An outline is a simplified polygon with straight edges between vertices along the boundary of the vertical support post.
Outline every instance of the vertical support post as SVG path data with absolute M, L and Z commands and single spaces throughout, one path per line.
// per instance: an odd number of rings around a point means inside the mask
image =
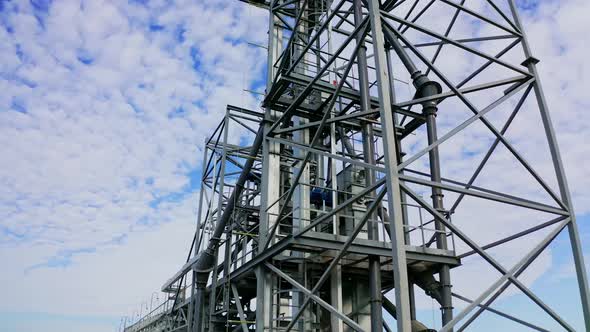
M 533 86 L 539 108 L 542 121 L 547 138 L 551 156 L 560 192 L 561 199 L 568 209 L 570 214 L 570 221 L 568 224 L 568 230 L 576 271 L 586 331 L 590 331 L 590 292 L 588 286 L 588 278 L 585 265 L 580 237 L 571 197 L 564 168 L 559 149 L 557 140 L 551 119 L 536 65 L 538 61 L 533 56 L 525 33 L 520 21 L 517 8 L 513 0 L 509 0 L 510 8 L 515 24 L 522 34 L 521 42 L 526 59 L 524 63 L 527 67 L 529 71 L 535 78 Z
M 228 110 L 227 109 L 224 118 L 222 149 L 219 178 L 219 191 L 217 205 L 217 223 L 221 220 L 223 213 L 223 206 L 225 183 L 226 164 L 227 154 L 227 143 L 230 119 Z M 211 288 L 209 294 L 209 299 L 208 303 L 209 307 L 208 323 L 210 326 L 216 307 L 218 272 L 218 259 L 219 247 L 215 251 L 214 266 L 212 276 Z M 224 245 L 227 246 L 230 241 L 226 241 Z
M 389 79 L 391 98 L 392 103 L 396 103 L 395 84 L 393 68 L 391 61 L 391 45 L 386 41 L 386 56 Z M 414 287 L 413 283 L 409 281 L 410 309 L 411 321 L 416 320 L 416 311 Z M 401 191 L 402 217 L 405 230 L 409 223 L 407 200 L 406 194 Z M 400 164 L 403 160 L 403 156 L 402 152 L 401 141 L 396 138 L 397 157 Z M 411 239 L 409 231 L 404 234 L 405 245 L 411 245 Z M 394 114 L 394 126 L 399 126 L 399 119 L 398 114 Z M 382 211 L 382 221 L 389 220 L 386 211 Z M 399 172 L 403 174 L 403 170 Z
M 330 275 L 330 286 L 331 302 L 332 306 L 342 313 L 343 306 L 342 283 L 342 268 L 340 264 L 333 269 Z M 338 182 L 336 170 L 337 168 L 337 160 L 331 157 L 329 167 L 331 168 L 330 173 L 330 177 L 332 192 L 332 210 L 338 205 L 338 196 L 337 192 L 338 188 Z M 344 322 L 335 315 L 331 313 L 331 332 L 343 332 L 344 328 Z M 332 154 L 336 154 L 336 144 L 335 140 L 336 136 L 336 128 L 335 123 L 331 123 L 331 133 L 330 148 Z M 332 217 L 333 226 L 332 233 L 339 236 L 339 226 L 338 213 Z
M 231 267 L 231 258 L 232 234 L 231 227 L 228 227 L 226 233 L 225 231 L 226 240 L 224 244 L 225 247 L 224 264 L 223 274 L 226 280 L 229 274 Z M 231 123 L 230 113 L 229 109 L 226 109 L 225 122 L 225 126 L 223 136 L 223 145 L 222 166 L 222 170 L 225 174 L 225 166 L 227 158 L 227 152 L 228 136 L 230 128 L 230 121 Z M 229 311 L 229 301 L 230 297 L 228 283 L 225 283 L 223 291 L 223 303 L 224 311 Z M 210 305 L 215 309 L 215 303 L 210 301 Z M 217 280 L 217 275 L 212 276 Z M 217 285 L 216 280 L 214 280 L 215 285 Z M 240 199 L 236 196 L 236 200 Z M 212 317 L 210 315 L 210 322 Z M 221 179 L 224 181 L 224 178 Z
M 259 243 L 266 243 L 269 230 L 277 220 L 277 216 L 280 204 L 275 204 L 269 209 L 268 207 L 272 204 L 279 198 L 280 192 L 280 144 L 272 142 L 266 139 L 270 127 L 269 122 L 278 117 L 277 112 L 267 107 L 265 114 L 265 125 L 262 147 L 262 161 L 261 202 L 261 207 L 259 233 Z M 272 330 L 272 293 L 273 279 L 272 275 L 265 270 L 263 266 L 259 266 L 256 270 L 257 282 L 256 309 L 256 332 L 262 332 Z M 273 64 L 280 54 L 282 43 L 282 31 L 271 6 L 269 9 L 269 20 L 267 70 L 267 92 L 270 91 L 276 69 L 274 68 Z M 260 254 L 265 248 L 261 247 L 258 250 Z
M 380 332 L 383 328 L 382 313 L 380 260 L 378 256 L 369 256 L 369 275 L 371 326 L 371 331 L 376 332 Z M 356 42 L 360 44 L 357 57 L 358 62 L 359 85 L 361 100 L 361 111 L 364 112 L 371 110 L 368 73 L 367 56 L 367 50 L 362 35 L 357 35 Z M 362 124 L 362 129 L 364 161 L 369 164 L 375 165 L 375 152 L 373 126 L 371 122 L 366 122 Z M 369 240 L 378 240 L 379 236 L 378 225 L 376 221 L 375 214 L 371 214 L 367 226 L 367 234 Z M 360 26 L 363 20 L 362 7 L 362 0 L 353 0 L 353 6 L 354 22 L 356 27 Z M 365 168 L 365 183 L 368 188 L 375 183 L 376 176 L 374 169 Z M 368 196 L 374 198 L 373 193 Z
M 310 216 L 310 193 L 311 187 L 306 184 L 311 183 L 310 170 L 310 165 L 307 163 L 299 180 L 300 184 L 293 182 L 293 186 L 298 186 L 293 197 L 293 234 L 297 233 L 309 224 Z M 300 257 L 301 261 L 298 268 L 299 274 L 298 281 L 307 287 L 308 286 L 307 273 L 305 261 L 306 253 L 292 251 L 293 256 Z M 305 298 L 303 293 L 294 291 L 292 299 L 292 310 L 296 311 L 303 302 Z M 305 331 L 309 330 L 310 320 L 310 310 L 307 308 L 304 314 L 306 319 L 299 321 L 297 326 L 298 331 Z M 305 129 L 294 134 L 294 139 L 303 144 L 309 144 L 310 139 L 309 134 L 309 130 Z M 304 158 L 306 152 L 300 149 L 294 149 L 294 152 L 297 157 Z M 308 123 L 307 119 L 296 117 L 294 118 L 300 120 L 300 124 Z M 294 167 L 294 173 L 298 172 L 300 168 Z
M 390 223 L 392 247 L 392 260 L 396 300 L 398 332 L 411 332 L 411 316 L 409 300 L 409 293 L 406 256 L 402 210 L 398 171 L 397 167 L 398 163 L 395 132 L 392 114 L 390 89 L 380 10 L 380 0 L 367 0 L 373 41 L 378 93 L 380 104 L 380 114 L 382 125 L 382 132 L 385 162 L 388 167 L 386 173 L 388 195 L 389 193 L 388 205 L 391 215 Z
M 339 264 L 333 270 L 330 275 L 330 298 L 332 306 L 341 313 L 343 309 L 342 268 Z M 338 204 L 338 189 L 337 166 L 337 160 L 330 157 L 328 166 L 330 169 L 330 179 L 332 200 L 332 204 L 331 208 L 334 209 Z M 330 318 L 331 328 L 331 332 L 344 332 L 344 322 L 332 313 Z M 333 121 L 330 125 L 331 140 L 330 138 L 330 152 L 337 155 L 336 136 L 336 125 Z M 335 214 L 332 218 L 333 228 L 332 230 L 334 235 L 340 235 L 339 215 Z M 328 23 L 328 53 L 333 55 L 332 34 L 332 25 Z M 338 76 L 336 75 L 337 67 L 337 61 L 333 62 L 333 72 L 330 73 L 330 82 L 338 81 Z M 330 16 L 332 11 L 331 7 L 327 5 L 327 15 Z
M 302 170 L 300 164 L 294 167 L 291 182 L 291 186 L 296 186 L 292 199 L 293 223 L 293 234 L 297 233 L 309 223 L 310 217 L 310 193 L 312 188 L 308 185 L 311 181 L 310 163 L 305 163 Z M 308 1 L 301 1 L 297 8 L 304 13 L 300 13 L 302 22 L 294 33 L 299 34 L 299 39 L 307 41 L 311 30 L 311 22 L 308 16 L 308 9 L 303 5 L 308 6 Z M 298 275 L 296 280 L 307 287 L 308 286 L 307 273 L 305 261 L 305 253 L 293 251 L 293 255 L 301 258 L 298 268 Z M 306 61 L 307 54 L 302 54 L 304 46 L 296 42 L 293 50 L 295 59 L 302 55 L 302 60 L 299 64 L 293 71 L 300 74 L 305 74 L 308 65 Z M 309 129 L 305 129 L 292 133 L 294 141 L 298 142 L 303 145 L 308 145 L 310 142 L 310 136 Z M 310 330 L 311 322 L 311 309 L 306 309 L 303 320 L 298 320 L 297 329 L 300 331 L 306 331 Z M 296 291 L 292 295 L 292 304 L 291 309 L 296 312 L 305 298 L 303 293 Z M 294 147 L 293 152 L 296 157 L 304 159 L 307 151 Z M 293 122 L 303 125 L 310 121 L 303 117 L 293 116 Z M 298 180 L 295 177 L 301 170 L 301 175 Z
M 200 240 L 200 232 L 202 216 L 204 202 L 203 201 L 205 186 L 201 185 L 199 197 L 199 203 L 197 213 L 197 221 L 194 242 L 194 251 L 193 256 L 196 257 L 199 251 Z M 191 300 L 188 307 L 188 318 L 187 331 L 193 332 L 192 327 L 195 307 L 194 303 L 195 295 L 195 290 L 196 272 L 192 271 L 191 288 Z M 203 176 L 206 172 L 208 151 L 207 142 L 207 137 L 204 142 L 203 149 L 203 153 L 202 166 L 201 168 Z M 200 180 L 203 182 L 203 179 Z

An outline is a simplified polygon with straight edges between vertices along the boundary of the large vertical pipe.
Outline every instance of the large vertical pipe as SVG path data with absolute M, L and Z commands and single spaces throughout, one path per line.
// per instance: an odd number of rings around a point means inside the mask
M 398 39 L 385 29 L 385 35 L 388 41 L 410 74 L 417 92 L 420 97 L 425 97 L 434 95 L 440 92 L 440 87 L 436 82 L 432 81 L 418 69 L 412 60 L 400 44 Z M 439 281 L 441 285 L 441 307 L 442 321 L 444 325 L 452 320 L 453 315 L 450 273 L 450 267 L 447 265 L 442 265 L 439 274 Z M 436 101 L 432 100 L 422 104 L 423 108 L 422 112 L 426 116 L 427 138 L 429 146 L 437 140 L 437 129 L 436 120 L 437 106 Z M 432 182 L 441 182 L 440 159 L 438 147 L 429 150 L 429 157 L 431 176 Z M 435 222 L 437 248 L 445 250 L 448 249 L 445 226 L 437 219 Z M 441 189 L 432 187 L 432 195 L 433 207 L 439 212 L 444 213 L 443 196 Z
M 191 332 L 202 332 L 202 323 L 205 292 L 206 280 L 204 283 L 200 281 L 197 285 L 196 290 L 194 297 L 194 310 L 193 315 L 194 323 L 191 328 L 192 328 Z
M 443 326 L 453 319 L 452 297 L 450 275 L 450 267 L 447 265 L 442 265 L 439 274 L 439 279 L 441 286 L 441 297 L 442 301 L 441 305 L 442 317 Z M 436 116 L 437 108 L 435 102 L 430 102 L 424 105 L 423 112 L 426 116 L 426 121 L 428 141 L 429 146 L 437 140 L 437 133 Z M 438 146 L 430 150 L 429 155 L 431 178 L 433 182 L 441 183 L 440 159 Z M 448 250 L 446 231 L 444 225 L 440 222 L 436 220 L 435 225 L 437 233 L 436 243 L 438 249 Z M 444 213 L 443 196 L 441 188 L 432 187 L 432 195 L 433 207 L 438 211 Z M 425 88 L 430 89 L 435 88 L 432 86 Z
M 376 332 L 381 332 L 383 324 L 382 317 L 381 280 L 380 261 L 379 256 L 369 256 L 369 276 L 370 298 L 371 320 L 371 331 Z M 370 110 L 370 96 L 368 75 L 367 54 L 367 49 L 364 43 L 363 36 L 357 34 L 357 43 L 361 44 L 357 55 L 359 79 L 359 85 L 361 100 L 360 107 L 363 112 Z M 363 148 L 363 154 L 365 163 L 375 165 L 375 153 L 373 128 L 371 122 L 365 122 L 362 126 Z M 378 226 L 374 212 L 369 218 L 367 225 L 368 239 L 373 240 L 378 240 Z M 362 0 L 353 0 L 354 12 L 354 21 L 356 26 L 359 27 L 363 19 L 362 14 Z M 365 168 L 365 180 L 367 188 L 371 186 L 375 183 L 376 178 L 374 169 Z M 370 197 L 375 197 L 371 193 Z

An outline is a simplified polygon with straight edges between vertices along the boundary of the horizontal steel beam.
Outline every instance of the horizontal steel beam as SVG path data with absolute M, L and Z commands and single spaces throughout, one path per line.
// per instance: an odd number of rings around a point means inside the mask
M 309 232 L 293 240 L 289 248 L 293 250 L 308 250 L 312 251 L 339 250 L 349 237 L 345 236 L 316 232 Z M 407 259 L 409 264 L 416 261 L 420 261 L 457 266 L 461 264 L 460 259 L 453 255 L 453 251 L 405 245 Z M 349 253 L 387 257 L 391 257 L 391 243 L 387 242 L 356 238 L 347 250 Z
M 487 193 L 471 189 L 466 189 L 463 187 L 454 186 L 419 178 L 414 177 L 403 174 L 401 174 L 399 178 L 407 182 L 441 189 L 466 195 L 513 205 L 527 208 L 544 212 L 552 213 L 565 216 L 569 216 L 569 212 L 565 210 L 538 203 L 534 203 L 529 201 L 497 195 Z
M 284 80 L 301 85 L 309 84 L 312 80 L 312 77 L 294 73 L 292 73 L 288 76 L 281 77 Z M 319 80 L 313 86 L 316 90 L 332 94 L 336 90 L 334 86 L 328 82 Z M 352 100 L 360 100 L 360 93 L 356 90 L 348 88 L 342 88 L 339 94 L 341 97 Z M 400 114 L 409 116 L 410 117 L 424 119 L 424 116 L 420 113 L 409 111 L 392 105 L 393 111 Z M 374 108 L 379 108 L 379 102 L 378 98 L 373 96 L 371 99 L 371 106 Z

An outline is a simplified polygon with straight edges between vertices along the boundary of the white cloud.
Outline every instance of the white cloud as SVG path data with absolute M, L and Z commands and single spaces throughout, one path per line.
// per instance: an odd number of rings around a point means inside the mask
M 228 101 L 252 108 L 257 108 L 258 99 L 242 91 L 261 75 L 264 64 L 261 49 L 246 46 L 248 40 L 264 43 L 266 13 L 239 3 L 181 1 L 172 6 L 164 2 L 147 4 L 104 1 L 64 1 L 52 3 L 46 13 L 27 3 L 2 3 L 0 41 L 4 56 L 0 63 L 0 140 L 2 157 L 0 161 L 0 226 L 1 260 L 8 301 L 3 302 L 2 311 L 31 311 L 88 315 L 121 315 L 134 308 L 163 282 L 182 263 L 194 231 L 195 198 L 189 175 L 200 167 L 202 141 L 220 120 Z M 190 52 L 196 52 L 197 64 Z

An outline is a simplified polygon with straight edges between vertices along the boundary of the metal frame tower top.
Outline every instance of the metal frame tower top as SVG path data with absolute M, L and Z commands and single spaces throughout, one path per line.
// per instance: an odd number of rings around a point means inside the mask
M 428 331 L 427 325 L 419 310 L 424 299 L 436 302 L 441 311 L 439 331 L 460 331 L 486 323 L 485 312 L 514 322 L 514 330 L 576 330 L 555 307 L 535 293 L 521 278 L 561 233 L 568 237 L 576 267 L 581 313 L 590 332 L 590 298 L 578 230 L 559 150 L 536 66 L 538 60 L 532 55 L 513 0 L 275 0 L 247 2 L 269 10 L 267 86 L 261 113 L 228 105 L 226 117 L 206 145 L 197 229 L 185 266 L 161 288 L 172 295 L 173 303 L 160 320 L 173 329 L 193 331 L 384 331 Z M 551 161 L 551 170 L 531 162 L 531 153 L 509 134 L 519 123 L 526 123 L 527 134 L 544 137 L 547 158 Z M 522 311 L 493 309 L 494 302 L 511 288 L 523 295 L 546 317 L 530 321 Z M 235 139 L 229 128 L 238 128 L 254 140 L 251 145 Z M 185 283 L 191 297 L 179 296 Z M 507 177 L 507 170 L 518 170 L 517 177 Z M 472 287 L 474 277 L 482 280 Z M 396 320 L 396 327 L 384 315 Z

